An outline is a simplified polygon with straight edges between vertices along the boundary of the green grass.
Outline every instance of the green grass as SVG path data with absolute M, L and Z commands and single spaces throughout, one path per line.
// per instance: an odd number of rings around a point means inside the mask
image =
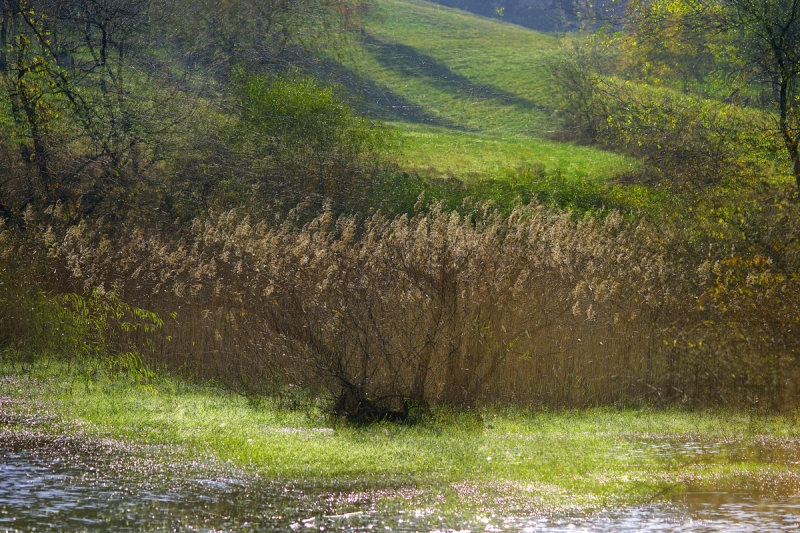
M 543 164 L 548 168 L 559 168 L 569 179 L 605 179 L 631 168 L 635 161 L 610 152 L 548 140 L 559 123 L 554 117 L 554 90 L 547 66 L 563 52 L 561 38 L 418 0 L 381 0 L 366 26 L 366 36 L 359 51 L 346 64 L 351 73 L 348 83 L 365 96 L 367 106 L 378 116 L 389 119 L 397 135 L 391 152 L 404 169 L 428 176 L 452 175 L 460 179 L 505 178 L 504 170 L 522 164 Z
M 556 112 L 559 88 L 550 75 L 552 66 L 580 36 L 547 34 L 420 0 L 378 0 L 366 23 L 362 44 L 345 63 L 347 83 L 364 97 L 374 115 L 388 119 L 396 134 L 390 152 L 403 169 L 428 177 L 454 177 L 467 182 L 475 180 L 515 180 L 513 168 L 541 164 L 551 171 L 557 168 L 566 180 L 600 183 L 641 166 L 637 160 L 610 151 L 551 140 L 561 124 Z M 769 174 L 786 174 L 787 157 L 771 148 L 757 153 L 742 152 L 741 161 L 755 164 Z M 675 100 L 685 96 L 671 88 L 633 85 L 645 100 L 655 96 Z M 764 111 L 734 107 L 724 112 L 734 115 L 752 115 L 752 123 L 764 121 Z
M 379 425 L 361 428 L 332 423 L 317 407 L 307 403 L 303 410 L 287 410 L 276 399 L 256 402 L 211 386 L 195 386 L 175 379 L 155 378 L 146 386 L 123 376 L 100 373 L 89 379 L 85 374 L 66 372 L 61 364 L 38 364 L 36 371 L 25 375 L 5 367 L 6 378 L 0 381 L 0 396 L 5 397 L 4 408 L 20 412 L 39 409 L 56 415 L 57 422 L 44 430 L 53 433 L 77 432 L 87 438 L 111 438 L 139 444 L 177 444 L 188 459 L 208 456 L 266 478 L 330 481 L 400 479 L 412 484 L 442 484 L 463 483 L 484 492 L 496 486 L 521 494 L 535 489 L 545 508 L 587 508 L 638 502 L 679 490 L 686 485 L 718 484 L 743 479 L 798 479 L 800 468 L 795 461 L 777 461 L 767 453 L 770 446 L 777 450 L 788 448 L 800 434 L 797 417 L 759 416 L 740 413 L 697 413 L 678 411 L 600 409 L 536 413 L 518 410 L 469 412 L 436 411 L 423 423 L 415 426 Z M 710 455 L 699 462 L 681 450 L 666 455 L 655 446 L 688 443 L 729 446 L 732 451 L 754 445 L 759 454 L 737 456 L 733 452 Z M 7 425 L 2 431 L 15 430 Z
M 501 178 L 513 174 L 520 169 L 541 165 L 547 170 L 560 169 L 564 176 L 571 180 L 587 179 L 593 182 L 601 182 L 610 176 L 633 167 L 633 161 L 622 161 L 618 155 L 588 147 L 520 136 L 513 138 L 448 130 L 442 127 L 398 123 L 391 124 L 401 132 L 396 156 L 400 165 L 407 170 L 434 177 L 455 177 L 470 182 L 476 179 Z

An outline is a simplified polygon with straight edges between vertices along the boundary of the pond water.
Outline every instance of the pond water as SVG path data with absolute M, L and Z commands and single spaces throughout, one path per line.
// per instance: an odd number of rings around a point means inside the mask
M 459 515 L 454 505 L 438 505 L 425 493 L 436 488 L 411 487 L 399 481 L 385 480 L 376 485 L 374 479 L 363 486 L 351 481 L 347 486 L 323 485 L 305 486 L 301 484 L 254 479 L 225 466 L 181 461 L 176 453 L 172 463 L 170 449 L 126 448 L 115 442 L 88 443 L 69 439 L 44 439 L 39 436 L 0 438 L 0 531 L 388 531 L 409 532 L 413 531 L 626 532 L 717 532 L 791 531 L 800 529 L 800 494 L 762 495 L 752 491 L 687 492 L 675 501 L 582 515 L 544 516 L 514 512 L 515 516 L 504 515 L 500 509 L 488 515 Z

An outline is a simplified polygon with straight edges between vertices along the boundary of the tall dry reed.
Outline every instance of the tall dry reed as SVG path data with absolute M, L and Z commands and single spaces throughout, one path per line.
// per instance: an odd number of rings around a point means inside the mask
M 646 401 L 791 406 L 798 400 L 797 379 L 796 303 L 797 277 L 778 272 L 768 260 L 755 254 L 748 258 L 722 248 L 705 258 L 685 248 L 680 232 L 642 223 L 624 222 L 619 215 L 581 218 L 532 203 L 503 217 L 482 206 L 469 216 L 437 210 L 412 217 L 337 218 L 326 212 L 302 227 L 290 219 L 269 223 L 232 211 L 195 222 L 184 236 L 167 236 L 132 227 L 118 241 L 99 223 L 74 225 L 61 234 L 46 233 L 54 285 L 69 280 L 79 288 L 113 290 L 128 304 L 153 310 L 165 318 L 164 334 L 149 354 L 152 359 L 204 379 L 217 379 L 257 392 L 293 383 L 330 393 L 335 411 L 363 420 L 406 415 L 409 406 L 436 403 L 463 405 L 491 402 L 557 406 L 578 406 Z

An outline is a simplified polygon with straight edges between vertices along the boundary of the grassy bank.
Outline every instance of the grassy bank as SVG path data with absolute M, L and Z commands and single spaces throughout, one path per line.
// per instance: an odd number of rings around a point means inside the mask
M 388 477 L 408 485 L 446 487 L 446 492 L 458 498 L 478 498 L 483 506 L 485 497 L 518 497 L 524 506 L 546 509 L 592 509 L 610 505 L 632 504 L 668 497 L 689 487 L 751 484 L 771 490 L 796 490 L 800 483 L 796 446 L 800 431 L 797 416 L 751 416 L 743 413 L 602 409 L 554 412 L 502 411 L 461 412 L 435 411 L 422 423 L 414 426 L 378 425 L 363 428 L 334 424 L 316 407 L 297 395 L 254 402 L 212 386 L 200 386 L 169 378 L 153 377 L 147 383 L 119 375 L 67 371 L 62 365 L 48 362 L 25 374 L 4 367 L 0 390 L 4 433 L 24 430 L 31 420 L 40 421 L 32 430 L 54 434 L 76 433 L 87 438 L 118 439 L 130 443 L 177 445 L 189 460 L 209 456 L 260 477 L 321 482 L 380 482 Z M 290 409 L 300 399 L 300 409 Z

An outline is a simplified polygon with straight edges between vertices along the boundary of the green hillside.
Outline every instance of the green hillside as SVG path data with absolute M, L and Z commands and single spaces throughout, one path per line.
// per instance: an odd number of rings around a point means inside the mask
M 604 179 L 630 168 L 634 161 L 609 152 L 549 140 L 548 135 L 557 128 L 553 116 L 553 88 L 548 76 L 548 62 L 556 58 L 562 49 L 560 38 L 418 0 L 380 0 L 366 23 L 361 49 L 346 63 L 355 89 L 364 95 L 372 113 L 388 120 L 398 134 L 394 152 L 403 168 L 434 176 L 451 175 L 461 178 L 492 178 L 504 175 L 503 169 L 542 164 L 549 170 L 557 168 L 572 179 Z

